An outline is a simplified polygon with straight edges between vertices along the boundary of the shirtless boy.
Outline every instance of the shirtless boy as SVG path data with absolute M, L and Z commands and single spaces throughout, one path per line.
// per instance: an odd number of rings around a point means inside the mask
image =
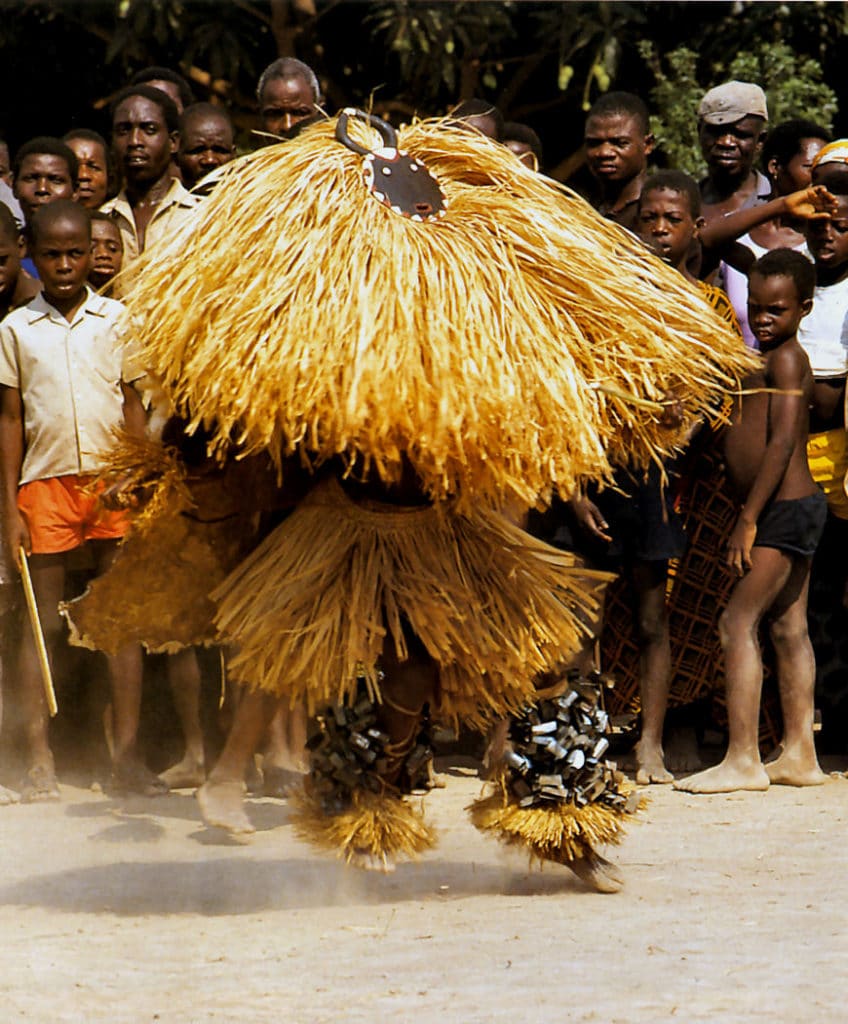
M 695 794 L 767 789 L 770 783 L 800 786 L 821 784 L 825 779 L 817 760 L 813 737 L 815 661 L 807 630 L 807 598 L 812 558 L 824 527 L 827 508 L 825 498 L 812 479 L 807 462 L 806 447 L 813 378 L 808 357 L 796 338 L 801 320 L 812 310 L 816 270 L 804 256 L 791 250 L 779 249 L 768 252 L 752 267 L 749 283 L 749 322 L 763 354 L 763 369 L 745 382 L 745 389 L 756 392 L 737 399 L 726 435 L 725 454 L 728 476 L 740 502 L 740 512 L 728 544 L 727 565 L 739 578 L 719 624 L 725 660 L 729 733 L 728 753 L 719 765 L 675 783 L 675 787 Z M 764 766 L 759 755 L 758 726 L 763 664 L 758 639 L 758 624 L 769 615 L 785 731 L 776 757 Z

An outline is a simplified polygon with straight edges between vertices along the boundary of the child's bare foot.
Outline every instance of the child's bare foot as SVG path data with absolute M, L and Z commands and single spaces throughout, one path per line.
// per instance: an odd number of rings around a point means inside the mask
M 656 745 L 648 743 L 644 740 L 640 740 L 635 747 L 636 765 L 637 765 L 636 780 L 638 785 L 657 784 L 667 784 L 674 781 L 674 776 L 666 769 L 662 748 Z
M 160 773 L 159 778 L 171 789 L 197 788 L 203 784 L 206 778 L 206 773 L 204 763 L 187 754 L 183 759 L 166 770 Z
M 769 788 L 769 777 L 759 760 L 732 761 L 726 759 L 716 766 L 674 783 L 674 789 L 681 791 L 695 793 L 722 793 L 740 790 L 755 791 L 763 791 Z
M 208 779 L 197 791 L 196 795 L 204 822 L 209 826 L 222 828 L 235 838 L 241 840 L 246 839 L 254 834 L 255 829 L 245 811 L 243 802 L 245 787 L 243 782 L 234 780 L 213 781 Z
M 129 757 L 114 764 L 109 787 L 114 792 L 120 794 L 135 794 L 150 797 L 162 796 L 168 793 L 168 786 L 163 779 L 151 771 L 140 761 L 133 757 Z
M 22 803 L 48 802 L 57 801 L 61 798 L 53 764 L 35 764 L 28 771 L 25 776 L 20 798 Z
M 591 852 L 584 857 L 566 862 L 566 866 L 572 871 L 589 887 L 600 893 L 614 893 L 619 891 L 624 883 L 623 875 L 618 867 L 595 852 Z
M 827 777 L 818 764 L 814 754 L 810 757 L 789 751 L 781 750 L 776 757 L 766 763 L 765 769 L 771 784 L 795 786 L 801 787 L 821 785 L 827 781 Z
M 0 806 L 5 806 L 19 802 L 20 798 L 19 794 L 0 785 Z

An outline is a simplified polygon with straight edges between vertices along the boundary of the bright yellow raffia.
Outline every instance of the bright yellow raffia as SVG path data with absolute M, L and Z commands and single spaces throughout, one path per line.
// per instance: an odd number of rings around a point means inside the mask
M 144 356 L 180 412 L 212 432 L 212 445 L 222 452 L 236 437 L 249 452 L 267 448 L 276 459 L 298 447 L 317 463 L 339 453 L 372 464 L 386 482 L 398 480 L 405 452 L 430 495 L 534 503 L 554 485 L 569 493 L 578 479 L 606 477 L 611 462 L 631 458 L 643 466 L 683 437 L 660 428 L 655 410 L 643 406 L 674 388 L 689 420 L 714 405 L 723 389 L 733 389 L 752 363 L 733 334 L 695 290 L 621 229 L 603 220 L 575 194 L 523 168 L 507 150 L 477 134 L 427 120 L 400 130 L 400 146 L 423 161 L 437 175 L 448 200 L 447 214 L 436 222 L 416 223 L 395 214 L 371 198 L 362 184 L 361 159 L 333 138 L 334 123 L 315 125 L 293 141 L 261 150 L 228 165 L 212 195 L 191 212 L 171 238 L 146 252 L 129 301 Z M 360 138 L 378 140 L 360 126 Z
M 320 799 L 302 786 L 289 796 L 290 819 L 299 837 L 319 847 L 333 852 L 349 861 L 362 853 L 386 864 L 399 858 L 414 859 L 436 844 L 435 832 L 424 823 L 422 814 L 406 800 L 390 793 L 376 794 L 361 790 L 354 790 L 350 807 L 336 814 L 328 814 L 323 808 Z
M 481 831 L 491 833 L 504 843 L 523 849 L 534 859 L 564 864 L 586 856 L 603 845 L 621 843 L 625 833 L 625 819 L 631 815 L 598 802 L 581 807 L 571 803 L 562 803 L 522 808 L 508 790 L 505 775 L 501 775 L 490 784 L 488 793 L 469 806 L 471 822 Z M 622 793 L 633 789 L 623 781 L 618 788 Z M 636 809 L 642 810 L 648 802 L 642 797 Z

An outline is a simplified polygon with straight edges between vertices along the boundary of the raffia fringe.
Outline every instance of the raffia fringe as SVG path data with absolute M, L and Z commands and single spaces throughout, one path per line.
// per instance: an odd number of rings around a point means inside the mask
M 479 723 L 516 711 L 533 698 L 533 677 L 576 652 L 598 605 L 609 575 L 575 567 L 573 558 L 527 535 L 504 518 L 482 507 L 468 516 L 443 507 L 402 509 L 353 503 L 334 480 L 323 482 L 230 576 L 211 596 L 220 604 L 216 622 L 221 636 L 232 650 L 228 666 L 232 677 L 315 709 L 352 699 L 360 676 L 366 679 L 373 699 L 380 700 L 377 663 L 385 641 L 393 644 L 400 661 L 408 656 L 404 625 L 408 625 L 440 668 L 441 715 Z
M 97 477 L 98 485 L 107 488 L 121 483 L 128 492 L 139 492 L 141 504 L 128 510 L 132 514 L 134 534 L 143 533 L 163 515 L 175 515 L 192 507 L 194 503 L 185 479 L 185 470 L 175 449 L 166 446 L 159 441 L 148 438 L 139 438 L 122 431 L 116 431 L 114 446 L 101 455 L 102 465 Z
M 612 461 L 644 465 L 676 448 L 696 415 L 715 416 L 722 392 L 734 389 L 756 361 L 696 290 L 620 228 L 605 221 L 573 192 L 525 169 L 505 147 L 442 121 L 425 121 L 400 129 L 399 144 L 437 174 L 450 205 L 443 219 L 423 224 L 398 216 L 374 200 L 362 185 L 361 158 L 333 139 L 334 123 L 316 125 L 291 142 L 261 149 L 226 166 L 212 195 L 190 212 L 170 236 L 141 256 L 128 300 L 143 358 L 181 414 L 210 432 L 212 448 L 223 454 L 236 439 L 248 453 L 266 449 L 277 460 L 297 450 L 318 464 L 336 455 L 360 459 L 389 483 L 400 480 L 406 456 L 431 496 L 534 504 L 554 486 L 568 495 L 580 479 L 607 479 Z M 653 403 L 673 388 L 682 402 L 686 420 L 678 434 L 661 427 Z M 365 143 L 379 145 L 377 136 L 360 129 Z
M 320 800 L 309 792 L 308 787 L 300 787 L 289 796 L 290 819 L 298 836 L 315 846 L 333 852 L 349 861 L 357 854 L 364 853 L 382 861 L 404 858 L 415 859 L 423 852 L 435 845 L 436 839 L 434 831 L 424 823 L 422 813 L 414 808 L 408 801 L 388 793 L 378 794 L 357 790 L 352 795 L 352 807 L 340 813 L 329 815 L 323 810 Z
M 582 857 L 604 845 L 621 843 L 625 833 L 624 821 L 629 815 L 597 802 L 581 807 L 567 802 L 541 807 L 521 808 L 506 787 L 505 779 L 502 775 L 488 787 L 491 791 L 468 807 L 471 821 L 479 830 L 491 834 L 507 845 L 526 850 L 532 859 L 564 864 Z M 642 797 L 638 810 L 644 809 L 648 802 Z

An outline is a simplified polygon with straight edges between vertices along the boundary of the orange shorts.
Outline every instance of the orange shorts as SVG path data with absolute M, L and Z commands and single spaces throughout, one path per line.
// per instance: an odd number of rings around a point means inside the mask
M 111 511 L 100 506 L 96 497 L 82 490 L 91 484 L 92 476 L 69 475 L 32 481 L 19 487 L 17 498 L 18 507 L 29 528 L 32 554 L 57 554 L 75 549 L 88 540 L 122 538 L 130 527 L 126 511 Z

